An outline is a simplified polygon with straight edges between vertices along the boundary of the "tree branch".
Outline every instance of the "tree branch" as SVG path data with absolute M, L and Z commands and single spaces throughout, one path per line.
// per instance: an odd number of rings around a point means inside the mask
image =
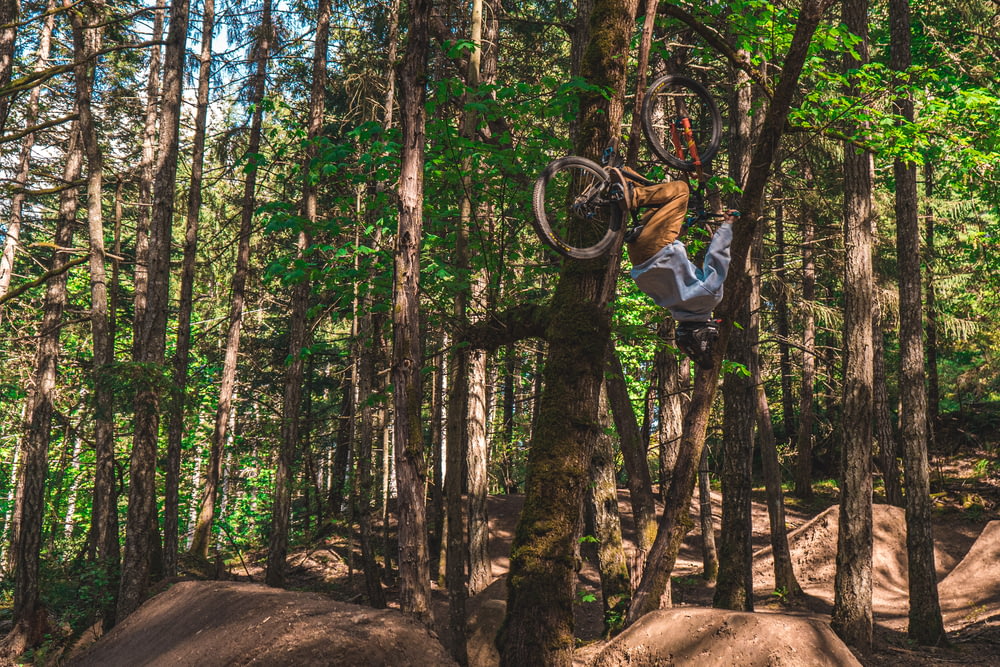
M 520 304 L 502 313 L 494 313 L 475 323 L 469 325 L 460 334 L 457 340 L 458 344 L 465 344 L 474 349 L 494 351 L 502 346 L 514 343 L 527 338 L 545 338 L 550 316 L 549 306 L 534 303 Z
M 8 292 L 0 297 L 0 305 L 19 296 L 30 289 L 45 283 L 50 279 L 67 271 L 74 266 L 84 263 L 89 260 L 89 255 L 84 255 L 71 260 L 64 264 L 47 271 L 37 278 L 22 285 L 15 289 Z
M 0 137 L 0 144 L 18 140 L 29 134 L 53 127 L 71 121 L 78 119 L 78 113 L 72 113 L 65 116 L 44 122 L 21 130 L 15 133 Z
M 677 19 L 691 28 L 703 38 L 707 43 L 721 54 L 735 67 L 745 72 L 754 82 L 758 84 L 769 99 L 773 96 L 773 91 L 768 81 L 752 65 L 747 56 L 741 56 L 718 32 L 701 22 L 690 13 L 672 4 L 661 3 L 660 10 L 666 15 Z

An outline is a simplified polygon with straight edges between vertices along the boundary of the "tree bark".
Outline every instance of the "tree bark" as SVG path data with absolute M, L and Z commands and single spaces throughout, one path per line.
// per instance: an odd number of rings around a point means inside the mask
M 138 166 L 139 178 L 139 197 L 136 226 L 134 287 L 135 299 L 135 322 L 141 322 L 144 316 L 145 301 L 148 291 L 148 259 L 153 208 L 154 171 L 157 147 L 157 131 L 160 103 L 161 47 L 159 43 L 162 37 L 166 0 L 157 0 L 153 13 L 153 23 L 150 36 L 154 44 L 150 49 L 147 79 L 145 112 L 140 161 Z M 134 354 L 142 354 L 137 349 Z M 133 343 L 138 344 L 137 337 Z
M 25 193 L 30 172 L 30 162 L 36 136 L 35 132 L 30 132 L 23 138 L 14 184 L 15 190 L 11 198 L 9 219 L 6 221 L 3 248 L 0 254 L 0 299 L 8 292 L 13 274 L 14 262 L 19 242 Z M 39 37 L 38 58 L 33 69 L 36 74 L 48 67 L 55 16 L 52 12 L 55 8 L 55 0 L 48 0 L 47 9 L 49 13 L 44 22 Z M 30 128 L 37 124 L 42 86 L 35 86 L 30 92 L 25 111 L 25 127 Z M 0 31 L 0 77 L 2 73 L 5 45 L 2 43 L 8 29 L 3 27 Z M 2 4 L 17 6 L 16 1 L 8 0 Z M 2 123 L 0 123 L 0 133 L 2 133 Z M 4 20 L 0 13 L 0 21 Z
M 761 271 L 762 239 L 758 238 L 752 250 L 750 270 L 752 284 L 749 305 L 751 316 L 748 329 L 751 340 L 750 353 L 750 380 L 755 396 L 755 414 L 768 512 L 775 584 L 775 591 L 780 591 L 789 596 L 797 596 L 802 592 L 794 574 L 788 541 L 782 485 L 782 479 L 771 415 L 763 382 L 760 349 Z
M 900 348 L 900 418 L 904 447 L 904 468 L 906 495 L 909 609 L 908 637 L 923 645 L 940 645 L 946 642 L 938 595 L 935 565 L 928 460 L 929 437 L 922 336 L 920 233 L 918 213 L 916 164 L 897 159 L 893 162 L 896 183 L 895 206 L 897 234 L 897 255 L 899 264 Z M 889 67 L 903 74 L 911 67 L 910 0 L 889 0 L 891 50 Z M 905 122 L 912 122 L 914 117 L 913 101 L 907 93 L 900 93 L 894 101 L 895 110 Z
M 615 465 L 612 438 L 607 432 L 610 425 L 606 394 L 602 391 L 599 421 L 604 428 L 598 439 L 591 461 L 591 481 L 587 493 L 587 506 L 596 539 L 598 567 L 600 576 L 604 617 L 604 635 L 610 636 L 622 628 L 631 593 L 630 580 L 622 539 L 615 474 Z
M 426 114 L 424 107 L 426 96 L 425 81 L 428 55 L 431 6 L 430 0 L 409 0 L 410 25 L 406 51 L 399 68 L 401 129 L 402 133 L 401 166 L 398 190 L 399 200 L 399 219 L 394 262 L 392 380 L 394 388 L 394 426 L 399 513 L 398 520 L 401 610 L 422 619 L 428 618 L 430 598 L 424 488 L 426 475 L 421 427 L 421 366 L 419 284 L 419 255 L 422 235 L 424 150 Z
M 673 319 L 668 317 L 658 327 L 657 333 L 661 342 L 654 354 L 654 367 L 653 374 L 656 379 L 656 388 L 659 418 L 657 425 L 657 436 L 659 468 L 659 493 L 661 500 L 665 498 L 668 484 L 676 463 L 683 431 L 683 420 L 684 416 L 682 392 L 688 390 L 690 385 L 690 372 L 689 360 L 685 357 L 679 361 L 672 348 L 675 344 L 675 325 Z M 655 538 L 656 528 L 650 539 L 650 545 Z
M 263 111 L 262 102 L 265 94 L 267 61 L 271 50 L 272 31 L 271 0 L 264 0 L 255 53 L 256 57 L 255 70 L 251 85 L 251 100 L 253 111 L 247 152 L 246 178 L 244 184 L 236 262 L 232 281 L 228 328 L 226 336 L 224 360 L 219 392 L 219 398 L 211 444 L 210 459 L 204 482 L 197 521 L 194 529 L 191 552 L 204 558 L 208 556 L 211 533 L 222 470 L 222 451 L 232 410 L 247 282 L 249 271 L 250 239 L 256 204 L 257 161 L 261 142 Z
M 608 401 L 611 408 L 627 475 L 627 481 L 636 529 L 636 546 L 641 563 L 655 538 L 656 526 L 656 511 L 651 480 L 644 442 L 625 383 L 622 366 L 614 345 L 609 345 L 608 368 L 605 381 Z
M 878 305 L 875 305 L 873 315 L 873 402 L 875 434 L 879 446 L 876 463 L 882 473 L 887 503 L 897 506 L 903 506 L 903 500 L 897 459 L 901 449 L 896 434 L 889 406 L 887 370 L 885 366 L 884 339 Z
M 119 555 L 119 537 L 117 533 L 117 510 L 115 503 L 113 412 L 113 396 L 111 387 L 103 379 L 114 358 L 114 343 L 109 319 L 102 206 L 103 160 L 91 103 L 96 65 L 92 60 L 101 47 L 102 33 L 100 26 L 105 9 L 102 3 L 96 3 L 83 14 L 71 13 L 74 44 L 76 95 L 80 137 L 87 164 L 87 218 L 90 243 L 89 262 L 91 294 L 91 312 L 95 413 L 95 476 L 88 550 L 94 560 L 100 562 L 109 579 L 113 577 Z M 106 624 L 111 620 L 110 608 L 106 614 Z
M 940 399 L 938 366 L 937 323 L 937 315 L 934 267 L 936 262 L 935 239 L 935 216 L 931 201 L 933 195 L 934 175 L 932 162 L 928 161 L 924 166 L 925 224 L 925 269 L 926 273 L 925 286 L 926 338 L 925 342 L 927 374 L 927 386 L 928 418 L 930 426 L 930 437 L 932 442 L 938 420 Z
M 67 301 L 67 274 L 63 272 L 52 278 L 47 284 L 23 436 L 20 445 L 21 464 L 11 531 L 11 554 L 14 566 L 13 628 L 0 645 L 0 653 L 12 658 L 41 642 L 48 628 L 47 615 L 40 599 L 40 582 L 39 563 L 45 504 L 45 489 L 50 435 L 60 351 L 59 338 L 63 315 Z M 77 188 L 71 187 L 61 194 L 58 222 L 54 240 L 57 248 L 71 248 L 77 205 Z M 75 123 L 69 137 L 63 176 L 69 184 L 79 179 L 83 159 L 78 127 Z M 50 262 L 52 268 L 66 263 L 68 253 L 55 251 Z
M 501 666 L 519 666 L 529 664 L 570 665 L 574 646 L 573 617 L 577 542 L 582 532 L 581 507 L 589 477 L 590 458 L 599 433 L 597 414 L 610 336 L 610 305 L 620 260 L 620 248 L 614 248 L 608 256 L 586 262 L 564 261 L 553 296 L 543 388 L 528 454 L 525 502 L 513 542 L 508 587 L 507 615 L 497 644 L 501 647 Z M 612 91 L 609 96 L 589 92 L 582 94 L 575 153 L 596 158 L 615 138 L 622 117 L 628 47 L 635 14 L 635 3 L 627 0 L 597 0 L 589 22 L 591 34 L 583 59 L 582 77 L 599 89 Z
M 308 311 L 311 289 L 307 255 L 311 242 L 311 229 L 317 220 L 318 189 L 314 180 L 314 161 L 318 154 L 317 142 L 321 134 L 325 104 L 327 59 L 330 28 L 330 0 L 320 0 L 318 4 L 311 80 L 312 84 L 307 125 L 307 145 L 302 166 L 303 199 L 301 203 L 302 227 L 297 234 L 296 264 L 304 264 L 304 277 L 292 288 L 289 345 L 289 356 L 285 370 L 282 411 L 281 442 L 278 456 L 265 582 L 272 586 L 283 586 L 285 559 L 287 554 L 292 492 L 293 461 L 299 445 L 304 367 L 304 352 L 309 340 Z
M 179 0 L 171 5 L 165 52 L 158 148 L 156 162 L 147 261 L 147 290 L 144 301 L 137 292 L 136 302 L 145 304 L 141 317 L 137 318 L 135 360 L 146 369 L 146 375 L 139 380 L 135 401 L 135 426 L 129 473 L 130 480 L 127 530 L 117 613 L 119 622 L 138 607 L 145 593 L 150 567 L 151 551 L 159 545 L 156 518 L 156 465 L 162 383 L 156 377 L 164 363 L 167 313 L 168 309 L 170 256 L 175 192 L 179 130 L 189 9 L 189 0 Z
M 871 649 L 872 633 L 872 490 L 871 467 L 872 449 L 873 339 L 872 313 L 874 280 L 872 262 L 874 216 L 872 196 L 873 166 L 872 154 L 844 142 L 845 313 L 844 318 L 845 358 L 844 362 L 842 471 L 835 592 L 832 627 L 845 642 L 866 653 Z M 856 46 L 857 58 L 849 52 L 844 57 L 844 73 L 868 63 L 868 0 L 845 0 L 842 5 L 844 25 L 861 40 Z M 861 93 L 852 82 L 847 94 L 855 98 Z
M 384 608 L 386 604 L 385 594 L 382 588 L 380 569 L 375 559 L 375 516 L 373 507 L 377 493 L 373 471 L 374 441 L 384 426 L 384 407 L 375 404 L 381 389 L 378 373 L 379 361 L 384 361 L 382 330 L 384 318 L 381 314 L 367 312 L 373 304 L 366 302 L 362 309 L 367 313 L 361 318 L 362 326 L 356 345 L 357 369 L 357 393 L 355 405 L 359 405 L 356 445 L 357 451 L 357 475 L 355 499 L 356 514 L 360 529 L 360 539 L 362 566 L 369 605 L 376 608 Z
M 0 5 L 0 89 L 6 88 L 11 82 L 13 71 L 17 30 L 19 24 L 21 4 L 19 0 L 1 0 Z M 12 95 L 0 96 L 0 136 L 3 136 L 9 114 Z
M 779 364 L 781 379 L 782 431 L 783 442 L 793 442 L 795 430 L 794 400 L 792 385 L 793 380 L 790 347 L 788 343 L 790 339 L 790 315 L 789 311 L 786 258 L 788 250 L 785 237 L 785 205 L 783 191 L 779 186 L 774 193 L 775 203 L 774 226 L 776 251 L 774 257 L 774 295 L 776 312 L 775 316 L 778 336 Z
M 722 495 L 722 512 L 720 536 L 718 546 L 720 563 L 713 601 L 715 607 L 746 611 L 753 611 L 751 491 L 752 487 L 753 433 L 756 401 L 755 389 L 750 376 L 739 373 L 727 373 L 723 380 L 724 411 L 723 422 L 724 437 L 720 475 Z M 750 112 L 752 99 L 748 76 L 741 70 L 735 70 L 730 109 L 730 151 L 729 174 L 735 183 L 742 185 L 745 181 L 749 165 L 752 131 Z M 727 354 L 731 360 L 750 370 L 752 347 L 757 341 L 753 337 L 751 299 L 746 299 L 738 308 L 735 317 L 740 326 L 733 331 Z M 760 231 L 753 245 L 759 244 Z M 753 258 L 749 272 L 753 273 Z
M 204 0 L 202 11 L 202 40 L 200 48 L 198 82 L 194 120 L 194 130 L 191 160 L 191 173 L 187 203 L 185 235 L 180 282 L 180 293 L 177 320 L 177 340 L 173 363 L 172 399 L 170 404 L 164 500 L 164 573 L 167 578 L 177 574 L 177 560 L 179 549 L 179 490 L 181 455 L 191 341 L 191 324 L 200 210 L 202 203 L 202 191 L 213 38 L 215 22 L 215 0 Z
M 699 510 L 700 526 L 702 535 L 703 577 L 706 581 L 713 582 L 717 581 L 719 569 L 719 559 L 715 536 L 711 492 L 708 448 L 703 448 L 698 474 L 699 498 Z
M 801 289 L 803 306 L 802 363 L 799 415 L 796 442 L 795 484 L 793 494 L 800 498 L 807 499 L 812 498 L 812 431 L 815 418 L 814 408 L 815 356 L 813 352 L 816 341 L 816 320 L 812 305 L 815 295 L 815 261 L 814 257 L 815 225 L 814 213 L 811 207 L 803 203 L 802 210 L 803 223 L 802 232 L 802 282 Z M 811 174 L 807 172 L 807 187 L 812 184 Z

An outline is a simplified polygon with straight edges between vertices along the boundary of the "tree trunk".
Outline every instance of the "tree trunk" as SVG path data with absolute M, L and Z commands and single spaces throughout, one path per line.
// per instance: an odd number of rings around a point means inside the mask
M 888 380 L 884 357 L 884 337 L 881 325 L 879 309 L 876 304 L 873 314 L 873 396 L 874 424 L 876 437 L 879 447 L 876 463 L 882 473 L 887 503 L 897 506 L 902 506 L 903 502 L 897 458 L 900 451 L 899 442 L 895 432 L 889 407 Z
M 162 39 L 163 25 L 165 10 L 165 0 L 157 0 L 153 13 L 153 23 L 150 37 L 154 45 L 150 47 L 150 53 L 147 78 L 145 113 L 140 161 L 138 166 L 139 178 L 139 199 L 136 225 L 135 252 L 136 259 L 134 277 L 135 307 L 135 321 L 141 323 L 146 305 L 145 301 L 148 291 L 148 259 L 153 208 L 154 173 L 157 145 L 157 128 L 159 112 L 161 63 L 161 47 L 158 42 Z M 136 350 L 134 354 L 139 355 L 142 351 Z M 133 343 L 138 344 L 137 336 Z
M 615 465 L 612 438 L 607 432 L 610 426 L 608 414 L 607 397 L 602 391 L 599 421 L 603 427 L 591 460 L 591 481 L 587 493 L 587 506 L 596 539 L 598 567 L 600 576 L 604 617 L 604 635 L 609 636 L 622 629 L 631 593 L 630 580 L 622 539 L 615 474 Z
M 60 350 L 59 338 L 64 310 L 67 302 L 67 274 L 63 272 L 48 280 L 44 301 L 42 322 L 38 342 L 23 436 L 20 446 L 21 465 L 11 532 L 11 553 L 14 566 L 13 628 L 0 646 L 0 654 L 12 658 L 41 642 L 48 628 L 47 615 L 41 602 L 39 563 L 45 503 L 45 487 L 50 436 Z M 71 248 L 77 205 L 77 188 L 72 187 L 62 191 L 57 229 L 54 241 L 57 248 Z M 82 158 L 78 128 L 74 123 L 70 133 L 63 176 L 67 183 L 74 183 L 80 176 Z M 54 268 L 65 264 L 68 253 L 55 251 L 49 265 Z
M 738 373 L 726 373 L 723 380 L 724 411 L 723 422 L 724 438 L 720 476 L 722 495 L 722 512 L 720 536 L 718 547 L 720 564 L 713 601 L 715 607 L 746 611 L 753 611 L 751 494 L 752 488 L 753 433 L 755 404 L 755 388 L 749 376 Z M 752 138 L 750 111 L 752 99 L 749 78 L 745 72 L 736 69 L 733 74 L 734 81 L 730 113 L 730 152 L 729 175 L 739 186 L 745 182 Z M 741 326 L 734 330 L 727 353 L 730 360 L 751 369 L 751 346 L 757 342 L 752 335 L 750 298 L 740 305 L 734 317 Z M 759 244 L 760 231 L 753 245 Z M 753 258 L 748 272 L 753 273 Z
M 16 39 L 20 16 L 20 0 L 0 0 L 0 89 L 6 88 L 11 82 L 14 63 Z M 10 104 L 13 96 L 5 95 L 0 98 L 0 137 L 4 132 L 10 109 Z
M 582 532 L 581 509 L 589 476 L 590 458 L 599 433 L 597 415 L 610 335 L 610 303 L 619 266 L 620 248 L 614 248 L 610 255 L 588 262 L 564 261 L 553 296 L 550 323 L 546 331 L 548 353 L 544 369 L 544 383 L 528 456 L 525 501 L 513 542 L 508 587 L 507 615 L 497 644 L 501 647 L 501 666 L 519 666 L 529 664 L 570 665 L 574 646 L 573 619 L 577 542 Z M 628 46 L 635 14 L 635 3 L 627 0 L 597 0 L 590 18 L 591 35 L 583 62 L 582 76 L 601 91 L 610 90 L 610 95 L 588 92 L 581 95 L 580 122 L 574 153 L 595 158 L 615 139 L 622 116 Z
M 775 203 L 775 216 L 774 223 L 776 251 L 774 257 L 774 289 L 776 328 L 777 326 L 781 383 L 782 427 L 783 442 L 792 442 L 795 431 L 794 398 L 792 388 L 793 381 L 789 341 L 790 337 L 790 319 L 788 299 L 789 294 L 786 263 L 787 246 L 785 238 L 785 207 L 783 191 L 779 186 L 774 193 Z
M 649 468 L 644 443 L 626 387 L 621 362 L 613 344 L 609 348 L 606 381 L 607 400 L 611 408 L 623 458 L 636 530 L 636 543 L 640 565 L 655 538 L 656 524 L 656 511 Z
M 743 220 L 734 231 L 730 268 L 725 287 L 726 294 L 716 313 L 723 317 L 719 340 L 713 355 L 713 369 L 697 371 L 693 394 L 684 422 L 685 426 L 676 468 L 669 487 L 657 537 L 651 550 L 639 588 L 635 591 L 628 615 L 629 625 L 649 611 L 655 610 L 669 578 L 683 534 L 695 482 L 695 475 L 704 444 L 709 412 L 714 398 L 717 380 L 724 352 L 733 327 L 731 319 L 737 305 L 747 298 L 749 287 L 746 283 L 745 268 L 748 250 L 761 214 L 764 191 L 806 56 L 812 36 L 830 0 L 805 0 L 771 102 L 766 111 L 758 139 L 755 143 L 750 169 L 739 205 Z
M 446 504 L 446 574 L 445 579 L 448 592 L 450 643 L 449 652 L 461 666 L 468 663 L 466 602 L 468 595 L 468 585 L 466 571 L 467 554 L 465 536 L 465 521 L 462 498 L 468 432 L 465 427 L 465 417 L 467 410 L 468 355 L 459 350 L 449 365 L 450 376 L 446 425 L 446 459 L 444 485 Z
M 900 343 L 900 417 L 904 448 L 904 468 L 906 495 L 909 609 L 908 637 L 923 645 L 940 645 L 946 642 L 938 595 L 932 529 L 932 504 L 930 496 L 928 461 L 929 438 L 922 337 L 920 234 L 918 213 L 916 164 L 898 159 L 893 163 L 896 184 L 895 205 L 899 270 Z M 910 0 L 889 0 L 891 53 L 890 67 L 901 74 L 911 67 Z M 894 101 L 896 111 L 906 123 L 914 119 L 913 101 L 907 93 L 901 93 Z
M 659 493 L 661 500 L 665 498 L 668 484 L 676 463 L 683 431 L 683 392 L 689 388 L 690 369 L 689 360 L 685 357 L 679 361 L 671 347 L 675 347 L 675 325 L 672 318 L 667 317 L 658 327 L 657 332 L 660 342 L 654 355 L 654 367 L 653 374 L 656 379 L 658 410 L 657 434 L 659 469 Z M 655 533 L 650 539 L 650 545 L 655 538 Z
M 376 496 L 376 489 L 373 471 L 374 441 L 384 426 L 383 418 L 384 408 L 374 403 L 382 388 L 378 378 L 379 363 L 383 358 L 382 326 L 384 318 L 381 314 L 368 312 L 373 304 L 366 302 L 363 307 L 365 313 L 361 319 L 362 326 L 356 347 L 357 367 L 357 394 L 355 405 L 359 406 L 356 444 L 358 461 L 355 504 L 357 519 L 359 523 L 362 566 L 369 605 L 376 608 L 384 608 L 386 604 L 385 594 L 382 588 L 380 570 L 375 557 L 375 516 L 373 507 Z
M 141 316 L 137 316 L 135 360 L 150 371 L 138 384 L 135 402 L 135 426 L 129 474 L 130 479 L 127 532 L 117 613 L 119 621 L 136 609 L 144 596 L 150 569 L 151 551 L 158 548 L 159 542 L 156 530 L 156 482 L 155 478 L 162 384 L 152 374 L 151 369 L 163 366 L 169 293 L 169 271 L 176 177 L 179 128 L 189 7 L 189 0 L 179 0 L 172 4 L 164 58 L 164 71 L 159 132 L 147 258 L 147 291 L 145 295 L 136 294 L 136 304 L 145 304 Z
M 489 459 L 487 435 L 487 354 L 482 350 L 464 350 L 460 353 L 469 354 L 466 408 L 468 436 L 466 451 L 468 479 L 468 540 L 469 558 L 468 591 L 471 596 L 485 589 L 492 580 L 491 563 L 488 550 L 489 532 L 487 510 L 488 481 L 487 468 Z M 470 27 L 472 44 L 476 47 L 469 55 L 466 77 L 468 89 L 466 110 L 462 119 L 461 135 L 473 142 L 482 121 L 473 104 L 481 84 L 492 84 L 495 78 L 497 50 L 495 46 L 496 35 L 497 6 L 486 5 L 490 16 L 484 21 L 484 4 L 482 0 L 473 0 Z M 489 212 L 483 202 L 474 202 L 471 193 L 475 191 L 472 157 L 463 161 L 464 194 L 460 206 L 462 221 L 459 232 L 460 247 L 457 251 L 460 269 L 469 270 L 468 238 L 474 224 L 487 225 Z M 467 302 L 464 294 L 460 295 L 461 307 L 460 322 L 467 318 L 466 305 L 481 311 L 485 305 L 487 276 L 481 269 L 470 275 Z M 489 32 L 491 49 L 484 50 L 483 31 Z M 481 76 L 484 69 L 489 74 L 486 79 Z M 481 54 L 486 56 L 486 62 L 481 61 Z M 478 208 L 479 214 L 473 215 L 474 208 Z
M 708 447 L 702 449 L 698 480 L 699 490 L 699 515 L 702 538 L 703 571 L 702 576 L 706 581 L 713 582 L 717 581 L 719 569 L 719 559 L 715 537 L 708 454 Z
M 872 196 L 873 164 L 872 154 L 844 142 L 845 201 L 844 205 L 845 275 L 844 355 L 842 475 L 834 604 L 832 627 L 846 643 L 864 652 L 870 651 L 872 637 L 872 491 L 871 468 L 872 449 L 873 341 L 872 311 L 874 281 L 872 263 L 872 246 L 874 219 Z M 855 47 L 858 59 L 848 52 L 844 57 L 845 73 L 868 62 L 868 0 L 845 0 L 842 5 L 844 22 L 848 30 L 862 39 Z M 852 83 L 848 94 L 856 98 L 861 92 Z
M 794 573 L 787 537 L 787 530 L 782 485 L 782 479 L 771 415 L 763 382 L 760 350 L 761 269 L 762 239 L 758 238 L 752 250 L 750 273 L 752 283 L 749 304 L 751 316 L 748 328 L 751 340 L 750 353 L 750 380 L 755 396 L 755 414 L 767 503 L 775 581 L 775 591 L 782 591 L 785 595 L 796 596 L 802 592 Z
M 305 275 L 293 288 L 291 298 L 292 311 L 290 316 L 289 357 L 285 371 L 282 412 L 281 443 L 278 456 L 265 582 L 272 586 L 281 586 L 284 582 L 284 569 L 287 552 L 292 493 L 292 468 L 296 449 L 299 445 L 304 365 L 303 353 L 308 342 L 308 310 L 311 286 L 306 268 Z M 307 263 L 307 255 L 311 241 L 311 227 L 317 220 L 317 188 L 313 179 L 313 161 L 318 153 L 317 141 L 322 131 L 326 86 L 326 67 L 330 28 L 330 0 L 320 0 L 317 11 L 306 151 L 302 167 L 303 198 L 301 205 L 303 228 L 298 231 L 296 263 Z
M 36 134 L 30 131 L 23 139 L 14 184 L 15 190 L 11 198 L 9 217 L 5 225 L 3 250 L 0 254 L 0 298 L 8 292 L 13 273 L 14 261 L 19 242 L 25 193 L 30 172 L 30 162 Z M 33 70 L 36 74 L 42 71 L 48 66 L 55 16 L 55 0 L 48 0 L 47 9 L 49 13 L 44 22 L 39 37 L 38 57 Z M 25 111 L 25 127 L 30 128 L 36 124 L 39 113 L 39 104 L 42 86 L 36 86 L 31 89 Z M 8 31 L 13 32 L 12 28 L 0 28 L 0 79 L 2 79 L 4 57 L 10 59 L 9 55 L 5 56 L 5 45 L 3 41 Z M 16 8 L 18 2 L 8 1 L 1 3 L 9 9 L 11 5 Z M 6 95 L 1 103 L 5 104 L 8 98 Z M 1 134 L 3 123 L 0 123 Z M 4 21 L 1 14 L 0 21 Z M 10 46 L 12 52 L 13 42 Z
M 215 22 L 215 0 L 205 0 L 202 11 L 202 40 L 200 50 L 197 94 L 195 111 L 190 183 L 187 204 L 185 235 L 180 283 L 180 294 L 177 318 L 177 340 L 173 363 L 172 399 L 170 405 L 164 499 L 164 573 L 167 578 L 177 574 L 177 558 L 179 550 L 179 489 L 181 454 L 191 342 L 191 323 L 200 209 L 202 202 L 202 190 L 213 37 Z
M 249 271 L 250 239 L 256 203 L 257 156 L 260 149 L 267 62 L 271 49 L 272 29 L 271 0 L 264 0 L 255 53 L 256 65 L 252 83 L 251 101 L 253 112 L 246 156 L 247 160 L 236 261 L 232 284 L 228 326 L 217 410 L 211 444 L 210 459 L 202 492 L 198 519 L 194 529 L 191 552 L 207 559 L 222 466 L 222 451 L 232 410 L 247 282 Z
M 399 200 L 399 221 L 394 261 L 392 382 L 394 387 L 394 427 L 399 515 L 398 524 L 401 610 L 422 619 L 428 618 L 430 610 L 429 563 L 427 552 L 424 486 L 426 476 L 421 428 L 421 366 L 419 284 L 419 256 L 422 233 L 423 199 L 423 174 L 426 114 L 424 107 L 426 96 L 425 80 L 427 66 L 431 7 L 429 0 L 409 0 L 410 23 L 406 52 L 399 67 L 401 128 L 402 132 L 401 167 L 398 190 Z
M 816 320 L 812 305 L 815 294 L 815 263 L 814 256 L 815 222 L 813 209 L 803 203 L 802 252 L 802 299 L 803 303 L 802 364 L 799 416 L 796 440 L 796 454 L 794 495 L 803 499 L 812 498 L 812 431 L 815 418 L 813 405 L 815 374 L 815 356 L 813 352 L 815 345 Z M 812 184 L 811 174 L 807 174 L 807 187 Z
M 76 95 L 80 136 L 87 163 L 87 216 L 90 245 L 89 261 L 91 292 L 91 314 L 95 410 L 95 476 L 91 526 L 89 538 L 89 553 L 93 559 L 100 562 L 109 579 L 113 580 L 119 554 L 119 537 L 117 533 L 117 510 L 115 503 L 113 412 L 113 396 L 111 388 L 103 378 L 114 359 L 114 344 L 109 320 L 102 207 L 103 163 L 91 101 L 96 63 L 91 60 L 101 48 L 102 35 L 100 25 L 104 15 L 103 4 L 97 3 L 84 14 L 72 14 L 74 44 Z M 110 622 L 111 613 L 109 608 L 106 613 L 106 622 Z
M 932 441 L 938 420 L 940 399 L 938 366 L 937 323 L 937 315 L 934 267 L 936 262 L 935 239 L 935 216 L 931 201 L 933 194 L 933 164 L 929 161 L 924 165 L 925 225 L 925 269 L 926 273 L 925 286 L 926 336 L 925 347 L 926 353 L 928 417 L 930 425 L 930 436 Z

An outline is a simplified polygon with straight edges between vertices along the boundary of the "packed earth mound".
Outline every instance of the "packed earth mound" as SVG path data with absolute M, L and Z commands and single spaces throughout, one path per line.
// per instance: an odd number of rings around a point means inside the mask
M 860 664 L 851 652 L 824 622 L 807 618 L 773 614 L 760 614 L 694 607 L 679 607 L 647 614 L 608 644 L 590 664 L 594 667 L 651 667 L 661 665 L 683 665 L 687 667 L 717 667 L 721 665 L 739 665 L 743 667 L 808 666 L 849 667 Z
M 139 666 L 234 665 L 284 666 L 303 665 L 414 667 L 455 665 L 442 646 L 425 627 L 396 610 L 380 610 L 335 601 L 318 594 L 286 591 L 249 583 L 215 582 L 182 582 L 150 600 L 85 652 L 67 662 L 75 667 Z
M 806 594 L 801 599 L 773 595 L 773 573 L 769 547 L 756 551 L 753 572 L 757 614 L 710 609 L 714 586 L 700 578 L 700 541 L 697 528 L 687 537 L 673 580 L 675 608 L 649 615 L 612 641 L 602 641 L 603 617 L 601 602 L 582 602 L 573 608 L 579 644 L 573 663 L 580 667 L 660 665 L 850 665 L 912 667 L 941 664 L 1000 665 L 1000 521 L 985 522 L 954 514 L 939 516 L 934 527 L 940 601 L 952 648 L 918 647 L 907 641 L 907 578 L 905 514 L 901 508 L 876 504 L 873 513 L 873 575 L 876 646 L 872 655 L 854 657 L 829 628 L 837 547 L 838 507 L 829 507 L 815 516 L 789 507 L 789 544 L 796 575 Z M 284 591 L 248 582 L 181 582 L 151 600 L 97 643 L 68 661 L 73 665 L 453 665 L 437 636 L 448 639 L 447 593 L 434 585 L 434 633 L 395 610 L 380 610 L 336 601 L 325 595 Z M 491 667 L 500 662 L 494 641 L 506 610 L 506 580 L 511 542 L 523 499 L 520 495 L 491 497 L 489 509 L 493 584 L 467 601 L 470 666 Z M 343 545 L 324 542 L 289 557 L 291 585 L 323 591 L 340 599 L 363 600 L 359 574 L 352 578 L 343 560 Z M 600 596 L 600 582 L 588 545 L 583 545 L 578 591 Z M 767 512 L 762 503 L 753 503 L 754 546 L 768 544 Z M 632 554 L 630 505 L 625 491 L 619 501 L 627 550 Z M 252 564 L 231 574 L 257 578 L 261 572 Z M 715 515 L 717 535 L 719 512 L 716 496 Z

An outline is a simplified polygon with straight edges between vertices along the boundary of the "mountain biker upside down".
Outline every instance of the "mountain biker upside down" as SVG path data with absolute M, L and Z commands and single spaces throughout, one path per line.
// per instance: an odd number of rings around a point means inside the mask
M 685 245 L 678 240 L 686 217 L 690 189 L 687 181 L 673 181 L 647 186 L 636 186 L 617 169 L 611 169 L 611 180 L 621 188 L 622 205 L 630 211 L 640 208 L 650 208 L 643 216 L 641 234 L 626 246 L 633 265 L 631 275 L 639 288 L 659 305 L 667 308 L 678 324 L 676 338 L 677 346 L 703 369 L 711 368 L 712 344 L 719 336 L 718 323 L 712 319 L 712 311 L 723 297 L 723 285 L 729 268 L 732 225 L 738 213 L 731 211 L 723 215 L 723 222 L 714 233 L 701 267 L 696 267 L 688 258 Z

